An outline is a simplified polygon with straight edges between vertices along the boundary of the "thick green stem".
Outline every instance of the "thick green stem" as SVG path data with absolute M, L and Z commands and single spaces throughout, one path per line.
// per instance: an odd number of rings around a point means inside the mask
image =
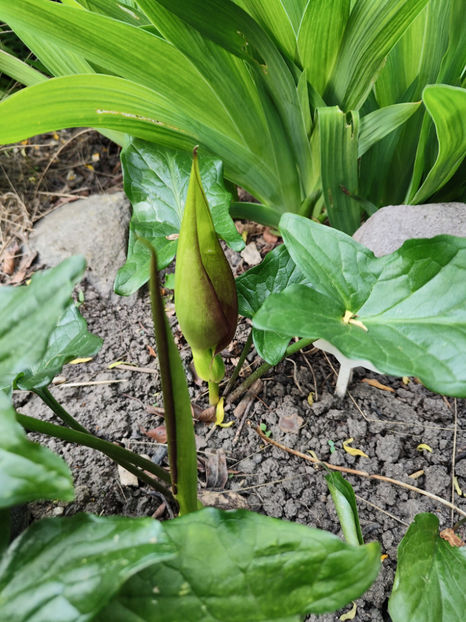
M 267 206 L 261 204 L 245 202 L 233 202 L 230 206 L 230 215 L 234 218 L 238 218 L 250 220 L 257 222 L 266 226 L 277 228 L 282 214 L 276 210 Z
M 152 478 L 143 473 L 144 470 L 161 479 L 170 484 L 170 475 L 164 469 L 150 461 L 128 450 L 108 441 L 99 438 L 91 434 L 79 431 L 54 424 L 42 421 L 30 416 L 24 415 L 17 413 L 17 421 L 26 429 L 33 432 L 43 433 L 47 435 L 67 441 L 72 442 L 95 449 L 103 453 L 128 470 L 134 473 L 134 467 L 138 467 L 136 475 L 165 494 L 171 497 L 171 493 L 163 486 L 154 481 Z
M 246 341 L 244 345 L 238 361 L 228 382 L 223 393 L 224 397 L 228 395 L 237 379 L 247 356 L 251 347 L 253 339 L 252 332 L 252 328 L 249 333 Z
M 50 392 L 47 387 L 36 389 L 34 389 L 34 393 L 36 393 L 52 410 L 63 422 L 73 429 L 86 434 L 91 434 L 88 430 L 73 418 L 59 403 Z
M 208 381 L 209 399 L 209 403 L 212 405 L 216 405 L 219 401 L 219 383 L 214 381 Z
M 233 402 L 237 400 L 241 395 L 247 391 L 252 384 L 270 370 L 274 365 L 264 362 L 231 394 L 228 401 Z M 315 340 L 315 338 L 311 339 L 304 338 L 292 343 L 286 350 L 284 358 L 291 355 L 308 346 Z

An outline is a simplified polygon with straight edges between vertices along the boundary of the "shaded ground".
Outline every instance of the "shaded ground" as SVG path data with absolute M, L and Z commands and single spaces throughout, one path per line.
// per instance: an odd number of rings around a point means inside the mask
M 302 452 L 314 451 L 318 457 L 331 463 L 391 477 L 449 500 L 452 496 L 452 467 L 455 459 L 459 487 L 466 490 L 466 439 L 464 432 L 466 402 L 432 394 L 412 379 L 406 386 L 401 379 L 378 376 L 362 370 L 357 374 L 344 401 L 333 398 L 335 361 L 310 348 L 270 370 L 250 400 L 241 431 L 241 418 L 235 418 L 234 411 L 241 399 L 226 408 L 226 420 L 235 420 L 233 427 L 212 430 L 212 424 L 196 423 L 199 452 L 199 474 L 202 488 L 237 492 L 252 510 L 328 530 L 341 535 L 323 473 L 308 462 L 263 442 L 253 428 L 263 422 L 274 440 Z M 92 362 L 64 367 L 65 382 L 51 389 L 58 400 L 84 425 L 108 439 L 145 454 L 165 465 L 166 447 L 144 433 L 164 423 L 156 408 L 162 407 L 156 362 L 148 346 L 154 347 L 148 298 L 145 289 L 136 297 L 113 304 L 102 300 L 89 284 L 84 283 L 84 302 L 80 309 L 88 321 L 90 330 L 104 338 L 104 347 Z M 433 511 L 439 516 L 441 528 L 449 527 L 459 518 L 450 509 L 418 493 L 390 484 L 348 475 L 357 495 L 363 534 L 366 540 L 378 539 L 387 556 L 378 579 L 369 592 L 358 601 L 357 621 L 380 621 L 389 619 L 383 608 L 391 589 L 396 561 L 396 548 L 416 512 Z M 72 468 L 76 486 L 76 501 L 69 504 L 36 504 L 31 508 L 34 518 L 46 515 L 69 515 L 82 510 L 98 513 L 169 517 L 161 498 L 143 486 L 123 486 L 115 464 L 95 452 L 51 439 L 47 445 L 65 458 Z M 197 384 L 190 367 L 190 353 L 170 316 L 188 373 L 192 401 L 201 410 L 207 406 L 206 386 Z M 50 413 L 35 396 L 25 393 L 14 394 L 18 411 L 52 420 Z M 228 376 L 246 338 L 247 325 L 242 323 L 226 356 Z M 255 242 L 262 253 L 268 248 L 262 229 L 252 226 L 247 240 Z M 352 446 L 363 450 L 368 457 L 352 456 L 343 449 L 343 441 L 353 437 Z M 108 365 L 120 360 L 147 371 L 130 371 Z M 317 617 L 310 615 L 309 620 L 327 622 L 337 620 L 342 612 Z M 252 351 L 247 360 L 246 376 L 260 363 Z M 114 160 L 108 159 L 109 180 L 117 184 L 118 169 L 111 169 Z M 77 169 L 89 191 L 95 192 L 85 170 Z M 375 377 L 386 389 L 376 388 L 363 381 Z M 231 257 L 237 271 L 245 268 L 236 254 Z M 81 147 L 89 158 L 96 149 L 94 142 L 89 148 Z M 69 188 L 69 194 L 86 192 L 78 185 Z M 419 444 L 427 444 L 432 451 L 416 449 Z M 455 504 L 466 506 L 456 493 Z M 167 308 L 172 307 L 167 291 Z M 84 385 L 92 381 L 104 384 Z

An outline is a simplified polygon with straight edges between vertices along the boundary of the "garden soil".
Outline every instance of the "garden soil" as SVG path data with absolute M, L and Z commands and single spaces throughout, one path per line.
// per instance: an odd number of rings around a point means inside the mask
M 399 480 L 451 501 L 453 469 L 459 486 L 453 502 L 465 510 L 464 496 L 459 496 L 459 490 L 466 491 L 466 437 L 464 433 L 466 402 L 433 394 L 415 380 L 381 376 L 362 369 L 357 370 L 344 400 L 333 397 L 338 362 L 311 346 L 270 370 L 251 393 L 225 405 L 225 422 L 233 421 L 232 427 L 222 428 L 195 420 L 200 486 L 221 507 L 245 507 L 271 516 L 331 531 L 342 537 L 337 517 L 325 480 L 325 471 L 312 463 L 264 441 L 255 430 L 260 424 L 271 438 L 286 447 L 337 465 Z M 85 299 L 80 308 L 91 331 L 104 339 L 102 350 L 90 361 L 64 367 L 61 382 L 50 389 L 55 397 L 83 425 L 104 438 L 150 457 L 154 461 L 166 467 L 166 447 L 163 443 L 162 401 L 147 288 L 127 299 L 104 300 L 86 280 L 81 285 Z M 353 475 L 346 475 L 356 492 L 364 541 L 379 540 L 385 557 L 377 581 L 357 603 L 355 620 L 377 622 L 390 620 L 386 609 L 396 566 L 397 547 L 413 517 L 420 512 L 435 512 L 439 518 L 441 530 L 452 526 L 459 516 L 431 498 L 393 484 Z M 102 515 L 152 516 L 163 519 L 171 518 L 171 510 L 162 497 L 140 482 L 128 482 L 115 464 L 95 451 L 52 439 L 47 441 L 37 435 L 29 435 L 62 456 L 72 468 L 77 498 L 71 503 L 39 503 L 30 505 L 31 521 L 46 516 L 68 516 L 84 510 Z M 189 349 L 178 330 L 170 290 L 166 290 L 166 307 L 186 369 L 195 416 L 208 407 L 206 387 L 194 376 Z M 14 396 L 17 411 L 49 421 L 56 421 L 52 413 L 33 394 L 17 391 Z M 224 353 L 229 377 L 250 329 L 243 319 L 233 343 Z M 263 254 L 274 242 L 261 228 L 245 227 L 249 238 Z M 261 363 L 252 349 L 237 385 Z M 351 609 L 351 604 L 341 612 L 306 618 L 313 622 L 332 622 Z M 228 255 L 236 273 L 245 268 L 239 255 Z M 346 447 L 359 449 L 364 455 L 352 455 L 343 447 L 346 440 L 353 439 Z M 123 369 L 117 361 L 140 369 Z

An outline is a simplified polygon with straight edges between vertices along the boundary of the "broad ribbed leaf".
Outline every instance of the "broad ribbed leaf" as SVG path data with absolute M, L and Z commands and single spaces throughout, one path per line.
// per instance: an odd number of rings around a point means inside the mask
M 466 547 L 454 547 L 440 537 L 438 531 L 439 521 L 436 515 L 426 513 L 417 515 L 400 544 L 398 550 L 398 561 L 393 590 L 388 605 L 389 612 L 393 622 L 425 622 L 429 620 L 441 622 L 463 622 L 466 609 L 466 593 L 464 587 L 466 572 Z
M 100 622 L 111 619 L 115 622 L 177 622 L 184 620 L 195 622 L 265 622 L 277 621 L 298 622 L 305 613 L 331 611 L 339 608 L 363 592 L 374 581 L 379 565 L 379 544 L 373 543 L 359 547 L 349 546 L 330 533 L 243 511 L 225 512 L 210 508 L 164 523 L 165 532 L 179 553 L 177 558 L 147 569 L 127 582 L 120 592 L 96 619 Z
M 260 0 L 242 0 L 236 3 L 246 9 L 254 18 L 273 38 L 289 59 L 297 61 L 296 46 L 297 33 L 304 9 L 307 0 L 267 0 L 267 3 Z
M 84 622 L 92 620 L 126 581 L 136 573 L 153 564 L 168 560 L 174 555 L 174 548 L 168 540 L 161 524 L 149 518 L 138 519 L 122 517 L 98 517 L 82 513 L 71 518 L 45 519 L 36 523 L 17 539 L 4 556 L 0 565 L 0 611 L 5 622 Z
M 73 287 L 81 278 L 85 269 L 85 261 L 83 257 L 78 256 L 67 259 L 55 268 L 35 274 L 28 286 L 15 287 L 5 286 L 0 288 L 0 389 L 9 388 L 19 374 L 30 369 L 36 369 L 41 364 L 51 336 L 69 303 Z
M 99 351 L 102 345 L 102 339 L 88 332 L 86 322 L 73 301 L 71 301 L 65 312 L 58 322 L 55 329 L 50 336 L 46 350 L 39 363 L 28 368 L 16 381 L 15 385 L 24 390 L 29 390 L 48 386 L 56 375 L 60 372 L 65 364 L 78 357 L 92 357 Z
M 300 26 L 298 37 L 298 47 L 301 64 L 306 70 L 308 80 L 318 93 L 323 95 L 325 88 L 332 73 L 339 50 L 343 34 L 348 20 L 350 9 L 350 0 L 313 0 L 307 4 Z
M 47 80 L 47 77 L 26 63 L 8 53 L 0 48 L 0 72 L 5 74 L 24 85 L 30 85 L 45 81 Z
M 0 391 L 0 508 L 6 508 L 23 503 L 42 499 L 59 499 L 63 501 L 70 501 L 74 498 L 73 485 L 70 471 L 63 459 L 41 446 L 28 440 L 22 427 L 17 423 L 14 410 L 4 391 Z M 0 595 L 0 610 L 3 615 L 2 601 Z
M 274 43 L 261 27 L 246 12 L 229 0 L 157 0 L 166 8 L 189 23 L 201 33 L 231 52 L 249 59 L 254 70 L 260 89 L 264 82 L 272 96 L 286 132 L 286 136 L 275 137 L 278 141 L 286 140 L 293 150 L 305 196 L 312 192 L 312 179 L 309 143 L 304 120 L 302 116 L 294 78 L 287 64 Z M 281 211 L 296 211 L 299 207 L 298 188 L 290 184 L 288 191 L 292 191 L 291 195 L 284 194 L 281 198 L 282 203 L 272 202 Z M 206 20 L 205 15 L 215 15 L 215 19 Z M 227 160 L 221 156 L 226 166 Z M 258 55 L 262 63 L 258 64 Z
M 368 114 L 360 119 L 360 126 L 358 148 L 358 157 L 361 157 L 375 144 L 408 120 L 419 108 L 420 102 L 397 104 L 378 109 Z
M 360 205 L 353 197 L 358 195 L 358 147 L 359 115 L 353 112 L 351 121 L 347 121 L 347 116 L 337 106 L 333 107 L 319 108 L 317 113 L 318 135 L 320 146 L 320 169 L 322 189 L 329 220 L 332 226 L 351 234 L 359 227 L 361 209 Z
M 291 284 L 296 283 L 308 283 L 306 279 L 293 262 L 285 246 L 281 245 L 268 253 L 262 262 L 241 275 L 235 280 L 238 294 L 238 306 L 240 315 L 250 318 L 257 312 L 270 294 L 281 291 Z M 276 333 L 253 328 L 253 336 L 254 344 L 259 355 L 269 363 L 275 365 L 283 358 L 290 338 Z
M 143 238 L 150 241 L 157 253 L 159 269 L 165 268 L 176 255 L 177 239 L 166 239 L 179 233 L 184 208 L 192 161 L 192 157 L 190 153 L 160 148 L 153 144 L 139 140 L 133 140 L 121 154 L 125 191 L 132 204 L 133 210 L 130 226 L 127 261 L 117 274 L 115 289 L 119 295 L 130 295 L 148 280 L 150 252 L 137 238 Z M 222 163 L 208 155 L 200 157 L 201 176 L 217 233 L 235 250 L 244 249 L 244 243 L 229 214 L 230 194 L 223 185 Z
M 324 99 L 330 103 L 339 104 L 345 111 L 359 109 L 365 100 L 383 64 L 385 58 L 416 17 L 426 5 L 428 0 L 363 0 L 359 0 L 355 5 L 349 18 L 331 80 Z
M 382 372 L 400 376 L 417 376 L 431 390 L 459 397 L 466 397 L 466 307 L 466 239 L 449 236 L 409 240 L 393 254 L 377 258 L 367 249 L 343 233 L 290 214 L 282 216 L 280 229 L 291 257 L 312 284 L 312 288 L 301 285 L 291 286 L 280 294 L 271 294 L 254 318 L 253 323 L 258 328 L 314 339 L 324 338 L 348 358 L 368 360 Z
M 422 185 L 411 200 L 416 204 L 423 203 L 450 179 L 463 161 L 466 151 L 466 126 L 464 122 L 466 115 L 466 89 L 444 85 L 433 85 L 425 88 L 423 94 L 423 101 L 435 125 L 438 142 L 438 153 L 437 158 Z
M 300 199 L 299 194 L 293 195 L 299 188 L 292 146 L 283 133 L 283 126 L 267 93 L 257 83 L 259 78 L 243 60 L 225 50 L 208 38 L 201 35 L 195 28 L 171 11 L 172 7 L 164 8 L 161 3 L 150 0 L 139 0 L 139 4 L 156 28 L 193 63 L 206 82 L 211 85 L 218 99 L 222 102 L 241 133 L 242 141 L 249 146 L 259 160 L 268 160 L 275 169 L 273 173 L 276 190 L 282 193 L 282 197 L 274 201 L 279 205 L 289 205 L 294 210 Z M 288 192 L 282 191 L 287 186 Z M 254 193 L 254 186 L 250 190 Z

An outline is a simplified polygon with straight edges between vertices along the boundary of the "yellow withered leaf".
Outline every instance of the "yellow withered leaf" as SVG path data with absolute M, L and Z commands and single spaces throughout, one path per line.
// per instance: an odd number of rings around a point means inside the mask
M 353 447 L 348 446 L 353 442 L 354 438 L 349 438 L 343 442 L 343 447 L 346 452 L 353 456 L 360 456 L 364 457 L 369 458 L 369 456 L 361 450 Z
M 363 378 L 361 382 L 365 383 L 371 386 L 388 392 L 393 392 L 394 394 L 395 390 L 392 387 L 385 385 L 379 382 L 378 380 L 374 379 L 367 378 Z
M 458 480 L 456 476 L 454 476 L 453 479 L 453 484 L 456 491 L 459 496 L 463 496 L 463 493 L 459 485 Z
M 357 606 L 356 602 L 353 601 L 353 606 L 351 610 L 346 613 L 341 615 L 338 619 L 342 622 L 349 620 L 353 620 L 355 617 L 357 610 Z
M 431 453 L 433 452 L 432 448 L 428 445 L 424 443 L 422 443 L 418 445 L 416 449 L 419 451 L 421 451 L 425 450 Z
M 108 365 L 108 369 L 112 369 L 121 365 L 128 365 L 132 364 L 126 361 L 115 361 Z
M 68 364 L 72 365 L 89 362 L 90 361 L 94 358 L 92 357 L 85 357 L 81 358 L 78 358 L 74 359 L 68 363 Z
M 229 423 L 223 423 L 224 417 L 224 399 L 222 396 L 218 402 L 216 406 L 216 418 L 215 425 L 217 425 L 221 427 L 229 427 L 233 425 L 234 421 L 230 421 Z
M 380 558 L 382 562 L 386 559 L 388 558 L 388 554 L 382 554 L 380 557 Z

